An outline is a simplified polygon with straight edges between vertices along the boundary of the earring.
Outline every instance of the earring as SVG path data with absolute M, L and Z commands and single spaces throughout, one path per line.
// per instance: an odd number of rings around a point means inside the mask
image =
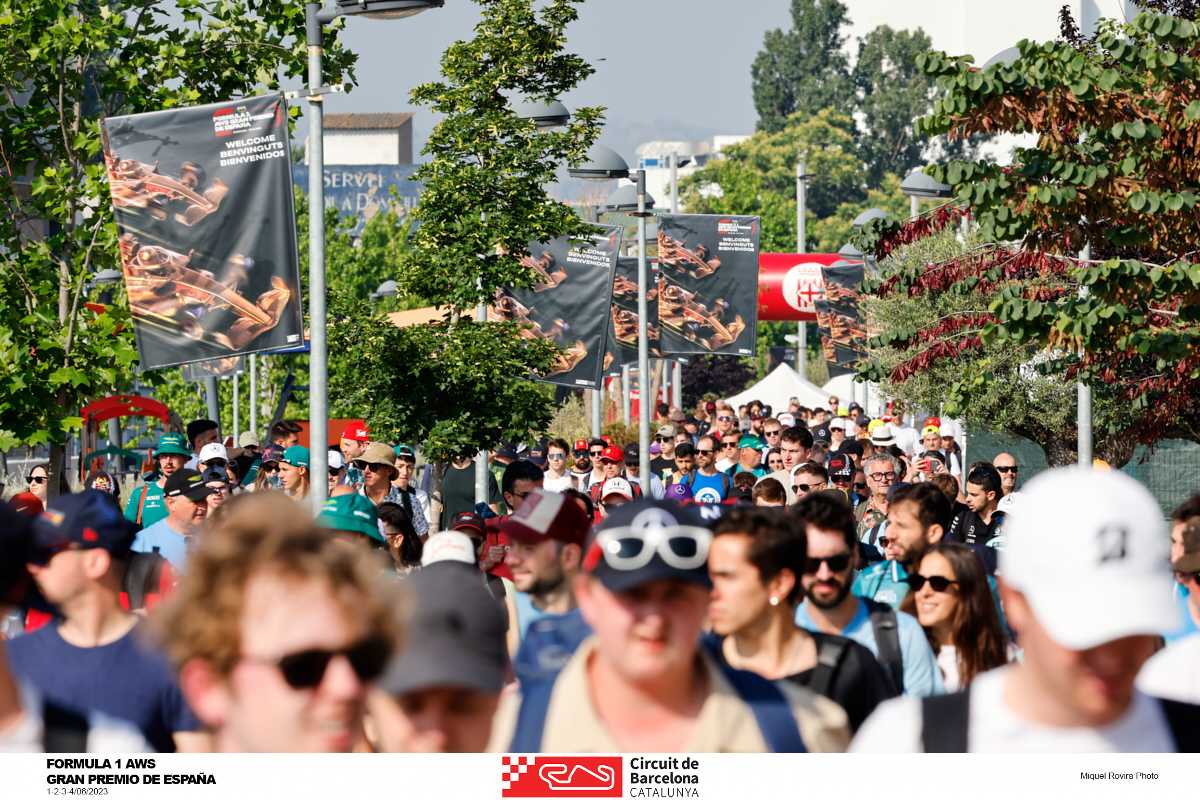
M 770 605 L 775 606 L 779 605 L 779 599 L 776 597 L 771 597 L 770 600 Z

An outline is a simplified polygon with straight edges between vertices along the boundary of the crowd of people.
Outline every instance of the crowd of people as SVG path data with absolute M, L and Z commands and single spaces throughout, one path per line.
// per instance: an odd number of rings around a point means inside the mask
M 648 474 L 640 474 L 640 445 L 599 437 L 502 442 L 490 455 L 486 502 L 477 503 L 474 459 L 419 469 L 415 448 L 372 440 L 370 428 L 352 423 L 325 456 L 300 445 L 301 426 L 287 419 L 272 425 L 265 446 L 253 431 L 222 443 L 217 423 L 200 419 L 157 440 L 152 469 L 125 499 L 114 476 L 101 470 L 49 500 L 46 466 L 32 469 L 29 488 L 0 509 L 0 752 L 1197 752 L 1200 739 L 1200 493 L 1178 507 L 1168 528 L 1147 489 L 1119 471 L 1053 469 L 1022 484 L 1012 455 L 966 464 L 955 420 L 907 415 L 897 405 L 876 420 L 831 396 L 827 407 L 703 404 L 692 412 L 658 405 Z M 328 481 L 328 500 L 315 519 L 308 500 L 313 479 Z

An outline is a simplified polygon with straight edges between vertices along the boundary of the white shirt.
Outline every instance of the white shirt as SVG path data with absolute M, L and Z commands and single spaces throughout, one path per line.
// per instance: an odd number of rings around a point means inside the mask
M 18 681 L 19 700 L 22 713 L 15 726 L 0 737 L 0 753 L 44 753 L 44 732 L 43 703 L 41 695 L 30 683 Z M 96 712 L 88 713 L 87 753 L 150 753 L 155 752 L 136 727 L 129 722 L 118 720 Z
M 1114 722 L 1099 728 L 1063 728 L 1031 722 L 1016 715 L 1003 700 L 1005 681 L 1014 666 L 1006 666 L 979 675 L 971 685 L 971 701 L 968 740 L 969 753 L 1125 753 L 1178 752 L 1158 701 L 1136 690 L 1130 708 Z M 882 703 L 858 731 L 848 751 L 854 753 L 923 753 L 921 704 L 919 699 L 903 697 Z
M 904 452 L 911 455 L 915 453 L 921 444 L 921 439 L 918 431 L 910 425 L 904 423 L 898 426 L 894 424 L 890 424 L 892 431 L 896 438 L 898 447 Z
M 544 481 L 543 488 L 548 491 L 561 492 L 570 488 L 571 477 L 569 473 L 565 473 L 563 477 L 557 479 L 546 477 Z
M 1146 662 L 1138 676 L 1136 683 L 1138 689 L 1152 696 L 1196 704 L 1200 704 L 1200 633 L 1194 633 L 1180 639 L 1157 653 Z
M 736 462 L 727 458 L 724 458 L 717 462 L 715 466 L 718 472 L 724 472 L 733 466 Z

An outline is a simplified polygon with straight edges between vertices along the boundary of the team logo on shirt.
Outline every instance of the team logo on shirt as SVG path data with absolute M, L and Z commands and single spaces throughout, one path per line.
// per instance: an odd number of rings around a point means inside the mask
M 623 759 L 619 757 L 511 756 L 502 756 L 502 797 L 538 798 L 557 797 L 589 798 L 622 796 Z
M 711 487 L 705 487 L 695 492 L 694 498 L 697 503 L 718 503 L 722 502 L 722 497 L 719 491 Z

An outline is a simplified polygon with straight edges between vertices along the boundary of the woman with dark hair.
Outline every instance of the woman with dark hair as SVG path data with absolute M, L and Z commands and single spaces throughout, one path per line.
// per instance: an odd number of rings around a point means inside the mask
M 28 479 L 30 485 L 29 492 L 36 496 L 45 506 L 48 501 L 47 495 L 48 481 L 48 463 L 40 463 L 31 468 Z M 65 472 L 60 471 L 59 478 L 59 495 L 69 494 L 71 490 L 69 482 Z
M 379 520 L 384 526 L 388 550 L 392 557 L 398 574 L 406 574 L 420 568 L 423 551 L 423 542 L 416 532 L 411 518 L 406 510 L 398 504 L 385 502 L 380 504 L 377 508 Z
M 987 578 L 987 572 L 980 558 L 965 544 L 940 542 L 928 550 L 921 560 L 917 572 L 906 579 L 913 590 L 906 598 L 900 609 L 915 615 L 923 627 L 943 673 L 946 692 L 962 691 L 980 674 L 1005 664 L 1015 656 L 1016 648 L 1006 641 Z
M 878 704 L 892 696 L 886 675 L 869 649 L 842 636 L 808 631 L 795 625 L 796 607 L 804 597 L 800 579 L 808 567 L 806 531 L 796 517 L 767 509 L 737 509 L 725 514 L 716 525 L 707 562 L 713 585 L 709 608 L 714 633 L 705 640 L 715 657 L 738 669 L 749 670 L 774 681 L 785 679 L 805 687 L 838 703 L 846 712 L 851 731 L 855 731 Z
M 769 450 L 767 456 L 767 463 L 768 475 L 774 472 L 780 471 L 784 469 L 784 462 L 780 447 L 774 447 Z

